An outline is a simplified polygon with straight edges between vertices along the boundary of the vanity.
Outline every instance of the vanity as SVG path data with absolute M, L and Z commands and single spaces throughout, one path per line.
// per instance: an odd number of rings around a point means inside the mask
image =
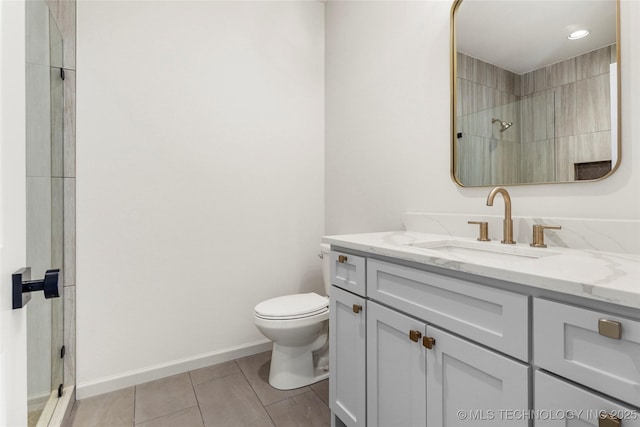
M 527 244 L 506 245 L 497 242 L 409 231 L 323 237 L 323 241 L 331 244 L 330 347 L 330 404 L 333 426 L 527 426 L 590 425 L 604 427 L 640 425 L 640 256 L 554 247 L 537 249 Z
M 529 218 L 512 221 L 510 196 L 502 186 L 492 189 L 486 202 L 490 207 L 498 193 L 505 203 L 505 219 L 487 218 L 468 222 L 480 225 L 478 238 L 464 233 L 469 219 L 451 214 L 431 214 L 429 230 L 405 225 L 407 231 L 331 236 L 322 239 L 331 246 L 330 341 L 330 402 L 332 426 L 347 427 L 559 426 L 640 427 L 640 222 L 564 219 L 553 221 Z M 490 187 L 516 184 L 571 183 L 602 180 L 614 173 L 621 160 L 620 2 L 477 2 L 454 0 L 451 13 L 451 177 L 459 187 Z M 576 21 L 587 22 L 604 38 L 573 44 Z M 562 226 L 562 238 L 549 230 L 549 248 L 544 241 L 544 231 Z M 536 36 L 524 43 L 523 37 L 513 36 L 513 28 Z M 494 231 L 502 227 L 502 240 L 488 233 L 489 224 Z M 503 25 L 508 15 L 511 26 Z

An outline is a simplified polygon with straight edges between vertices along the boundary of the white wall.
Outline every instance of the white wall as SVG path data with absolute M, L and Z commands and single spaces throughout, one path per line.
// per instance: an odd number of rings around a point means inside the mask
M 25 148 L 26 135 L 25 128 L 25 3 L 1 1 L 0 6 L 0 111 L 0 426 L 22 426 L 27 424 L 27 370 L 26 339 L 26 309 L 12 310 L 11 274 L 26 265 L 26 212 L 25 181 L 26 171 Z
M 324 10 L 321 2 L 86 2 L 78 2 L 77 103 L 77 350 L 79 398 L 172 371 L 166 366 L 187 366 L 189 360 L 265 342 L 252 322 L 253 305 L 267 298 L 304 291 L 322 291 L 318 244 L 323 233 L 324 49 Z
M 333 234 L 402 229 L 401 214 L 407 211 L 480 214 L 502 214 L 502 205 L 491 208 L 484 205 L 489 188 L 459 188 L 450 179 L 450 92 L 449 41 L 450 1 L 423 1 L 351 2 L 331 1 L 326 4 L 326 91 L 325 204 L 326 234 Z M 640 79 L 640 27 L 640 1 L 622 0 L 622 163 L 615 175 L 600 182 L 509 187 L 513 202 L 513 214 L 517 216 L 640 219 L 640 150 L 635 143 L 640 139 Z

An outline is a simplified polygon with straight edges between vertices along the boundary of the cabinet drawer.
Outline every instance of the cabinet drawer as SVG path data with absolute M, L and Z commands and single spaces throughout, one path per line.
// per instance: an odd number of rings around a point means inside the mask
M 366 258 L 336 251 L 330 251 L 330 264 L 331 284 L 362 296 L 366 296 L 366 288 L 365 284 L 366 276 Z
M 370 259 L 367 264 L 368 286 L 368 297 L 391 306 L 424 320 L 510 355 L 524 361 L 529 361 L 528 339 L 529 335 L 528 321 L 529 297 L 524 295 L 487 287 L 482 285 L 429 272 Z
M 621 420 L 620 427 L 640 427 L 640 413 L 637 409 L 625 406 L 603 397 L 576 385 L 567 382 L 537 370 L 535 374 L 534 418 L 536 427 L 548 427 L 574 425 L 599 427 L 601 425 L 615 425 L 615 423 L 600 423 L 599 418 L 601 412 L 614 415 Z
M 640 322 L 609 314 L 536 298 L 534 302 L 534 361 L 537 366 L 634 405 L 640 406 Z M 599 329 L 603 324 L 603 320 L 610 322 L 619 322 L 620 338 L 614 338 L 600 334 Z

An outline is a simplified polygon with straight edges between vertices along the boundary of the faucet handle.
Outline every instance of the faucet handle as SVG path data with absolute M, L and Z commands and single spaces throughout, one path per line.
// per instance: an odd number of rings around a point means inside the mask
M 562 226 L 553 226 L 537 224 L 533 224 L 533 242 L 529 245 L 532 247 L 546 248 L 548 246 L 544 242 L 544 230 L 549 229 L 560 230 Z
M 468 221 L 468 224 L 472 224 L 479 225 L 479 230 L 480 234 L 478 238 L 476 239 L 479 241 L 488 241 L 492 240 L 488 238 L 488 222 L 476 221 Z

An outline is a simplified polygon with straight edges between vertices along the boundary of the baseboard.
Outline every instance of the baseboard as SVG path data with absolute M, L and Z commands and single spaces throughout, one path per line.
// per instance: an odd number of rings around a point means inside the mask
M 271 350 L 272 346 L 271 341 L 265 339 L 244 345 L 231 347 L 214 352 L 183 359 L 128 372 L 118 375 L 111 376 L 76 385 L 76 398 L 79 400 L 151 381 L 162 378 L 221 363 L 243 357 Z

